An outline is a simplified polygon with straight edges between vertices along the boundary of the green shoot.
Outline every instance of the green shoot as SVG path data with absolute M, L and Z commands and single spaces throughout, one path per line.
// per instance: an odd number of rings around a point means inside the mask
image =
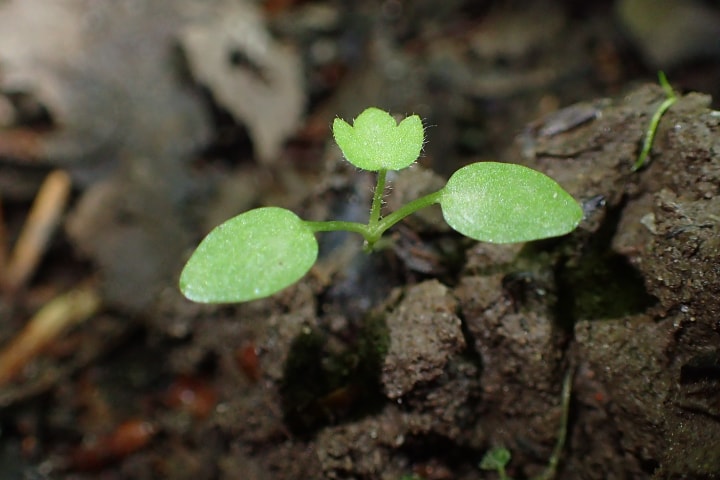
M 572 385 L 573 369 L 569 369 L 564 377 L 561 396 L 561 416 L 557 439 L 547 466 L 541 474 L 533 478 L 533 480 L 552 480 L 556 476 L 560 458 L 566 442 Z M 512 480 L 507 474 L 505 468 L 511 459 L 511 453 L 505 447 L 494 447 L 486 452 L 478 467 L 483 470 L 497 471 L 500 480 Z
M 564 448 L 567 437 L 568 421 L 570 408 L 570 404 L 572 385 L 573 369 L 571 368 L 566 374 L 563 383 L 561 395 L 561 415 L 560 426 L 558 430 L 558 436 L 547 466 L 543 473 L 533 480 L 550 480 L 555 478 L 561 455 Z
M 652 117 L 646 133 L 641 151 L 636 161 L 632 167 L 632 171 L 637 171 L 646 165 L 653 143 L 655 135 L 661 119 L 665 112 L 677 101 L 677 97 L 672 87 L 669 83 L 665 74 L 663 71 L 659 71 L 658 76 L 659 82 L 666 95 L 665 99 L 659 106 Z
M 510 480 L 510 478 L 507 474 L 505 468 L 511 459 L 511 453 L 506 448 L 500 447 L 495 447 L 486 452 L 479 465 L 480 469 L 488 471 L 497 471 L 500 480 Z
M 456 171 L 442 189 L 417 199 L 384 216 L 381 211 L 388 170 L 398 170 L 410 166 L 420 155 L 424 140 L 424 129 L 420 118 L 414 114 L 398 123 L 388 113 L 376 108 L 368 108 L 356 118 L 352 126 L 338 118 L 333 123 L 334 138 L 347 160 L 357 168 L 377 172 L 377 182 L 367 223 L 340 221 L 308 221 L 300 219 L 291 211 L 275 207 L 260 208 L 243 213 L 218 226 L 205 237 L 188 261 L 180 276 L 180 289 L 189 300 L 205 303 L 244 302 L 269 296 L 296 282 L 306 274 L 316 261 L 319 248 L 314 235 L 319 232 L 344 230 L 361 235 L 365 241 L 365 248 L 369 253 L 388 229 L 420 209 L 439 203 L 446 222 L 456 231 L 475 240 L 497 243 L 523 242 L 567 234 L 576 228 L 583 215 L 580 205 L 553 180 L 541 173 L 523 166 L 492 162 L 473 163 Z

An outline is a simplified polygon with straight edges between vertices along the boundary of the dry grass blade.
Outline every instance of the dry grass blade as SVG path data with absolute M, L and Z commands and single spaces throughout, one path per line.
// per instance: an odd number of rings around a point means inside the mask
M 65 208 L 71 189 L 71 180 L 69 174 L 62 170 L 55 170 L 48 175 L 41 186 L 9 260 L 3 278 L 3 285 L 6 290 L 12 292 L 24 286 L 35 270 L 59 222 L 61 215 Z
M 68 328 L 85 320 L 98 311 L 101 303 L 100 297 L 96 291 L 87 287 L 80 287 L 54 298 L 38 311 L 25 327 L 5 348 L 0 354 L 0 386 L 4 385 L 15 377 L 21 369 L 55 338 Z
M 5 217 L 3 211 L 3 202 L 0 196 L 0 279 L 5 271 L 6 273 L 7 261 L 8 247 L 7 230 L 5 221 Z

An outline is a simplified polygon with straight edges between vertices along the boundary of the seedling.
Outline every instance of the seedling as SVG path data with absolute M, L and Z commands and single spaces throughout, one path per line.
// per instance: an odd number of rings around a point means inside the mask
M 666 95 L 665 99 L 659 106 L 652 117 L 646 133 L 641 151 L 636 161 L 632 167 L 632 171 L 637 171 L 646 165 L 652 146 L 657 129 L 660 121 L 665 112 L 677 101 L 677 97 L 664 72 L 659 70 L 658 75 L 659 83 L 663 89 Z
M 502 447 L 495 447 L 486 452 L 481 461 L 478 467 L 482 470 L 496 471 L 500 480 L 510 480 L 505 468 L 511 459 L 511 455 L 510 451 Z
M 561 420 L 557 439 L 547 466 L 542 473 L 531 480 L 551 480 L 555 478 L 557 471 L 561 455 L 564 448 L 567 437 L 568 422 L 570 407 L 572 380 L 574 370 L 572 368 L 567 371 L 563 381 L 561 396 Z M 506 468 L 511 459 L 511 455 L 510 451 L 503 447 L 493 447 L 485 453 L 478 466 L 482 470 L 496 471 L 498 475 L 499 480 L 513 480 L 507 475 Z
M 224 222 L 208 234 L 189 259 L 180 276 L 180 289 L 189 300 L 205 303 L 244 302 L 269 296 L 296 282 L 306 274 L 316 261 L 318 253 L 317 232 L 345 230 L 359 234 L 365 239 L 365 249 L 370 252 L 389 228 L 420 209 L 439 203 L 446 222 L 456 231 L 475 240 L 497 243 L 523 242 L 562 235 L 575 229 L 583 216 L 581 206 L 552 179 L 539 172 L 523 166 L 492 162 L 473 163 L 456 171 L 442 189 L 412 201 L 386 216 L 382 216 L 382 203 L 388 171 L 405 169 L 415 162 L 421 153 L 424 141 L 424 128 L 418 115 L 408 116 L 398 124 L 390 114 L 377 108 L 368 108 L 357 117 L 352 126 L 337 117 L 332 127 L 335 140 L 347 160 L 359 169 L 377 172 L 377 182 L 367 223 L 340 221 L 305 221 L 288 209 L 267 207 L 250 210 Z

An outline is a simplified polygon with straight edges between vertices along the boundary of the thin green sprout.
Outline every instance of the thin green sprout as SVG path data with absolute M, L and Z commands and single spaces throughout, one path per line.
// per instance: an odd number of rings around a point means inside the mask
M 677 101 L 677 97 L 664 72 L 660 71 L 658 75 L 659 82 L 666 95 L 666 99 L 662 102 L 652 117 L 646 133 L 642 149 L 636 161 L 632 167 L 632 171 L 636 171 L 644 167 L 647 163 L 657 129 L 660 121 L 665 112 Z
M 561 417 L 557 440 L 545 471 L 534 480 L 549 480 L 555 478 L 561 455 L 564 448 L 567 436 L 568 423 L 572 385 L 573 369 L 571 368 L 564 377 L 561 396 Z

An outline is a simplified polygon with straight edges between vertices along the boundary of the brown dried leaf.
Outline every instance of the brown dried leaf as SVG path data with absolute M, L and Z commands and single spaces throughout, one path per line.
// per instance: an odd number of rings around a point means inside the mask
M 234 2 L 223 9 L 225 14 L 200 23 L 189 24 L 181 35 L 181 42 L 186 52 L 191 69 L 198 81 L 209 87 L 217 101 L 246 125 L 255 144 L 256 154 L 261 161 L 270 162 L 277 157 L 284 140 L 294 132 L 302 115 L 305 102 L 300 61 L 295 53 L 274 41 L 265 28 L 260 12 L 250 4 Z

